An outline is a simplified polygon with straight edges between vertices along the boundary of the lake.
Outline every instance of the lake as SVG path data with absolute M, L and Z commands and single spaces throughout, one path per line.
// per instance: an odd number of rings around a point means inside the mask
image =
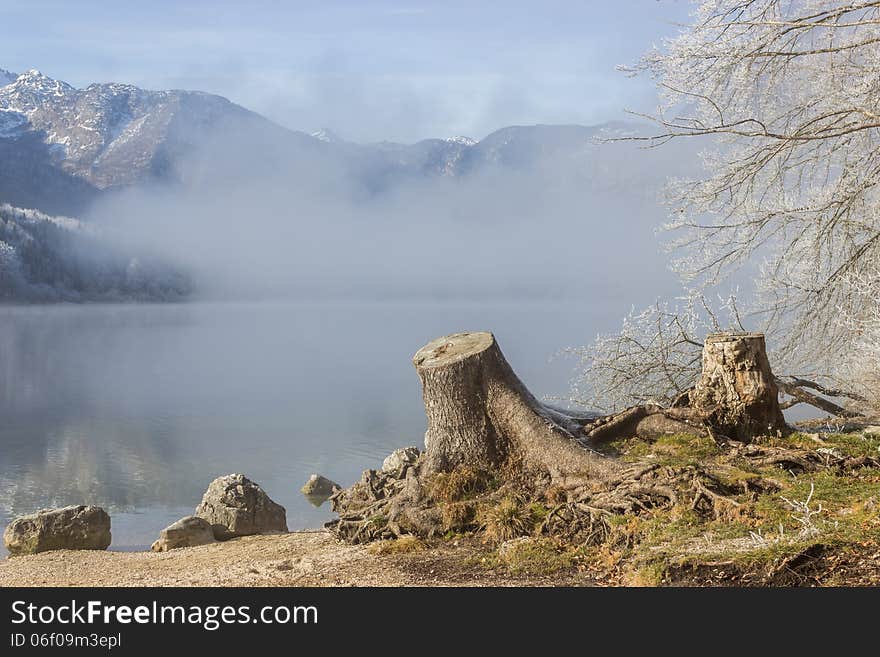
M 169 305 L 0 306 L 0 523 L 41 508 L 85 503 L 101 505 L 112 515 L 113 550 L 147 549 L 163 527 L 194 510 L 209 482 L 220 475 L 239 471 L 260 484 L 273 499 L 286 507 L 289 529 L 315 528 L 333 517 L 327 505 L 314 509 L 298 491 L 310 474 L 317 472 L 347 486 L 366 468 L 379 468 L 384 457 L 398 446 L 421 445 L 425 426 L 419 381 L 410 356 L 427 341 L 447 333 L 468 330 L 493 330 L 511 365 L 537 396 L 566 396 L 576 362 L 556 355 L 562 348 L 590 343 L 597 331 L 615 327 L 622 313 L 586 302 L 562 302 L 445 302 L 201 303 Z

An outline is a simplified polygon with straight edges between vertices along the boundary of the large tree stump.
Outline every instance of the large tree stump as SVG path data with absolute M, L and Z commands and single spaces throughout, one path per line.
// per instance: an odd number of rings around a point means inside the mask
M 690 396 L 690 404 L 702 413 L 705 423 L 714 431 L 732 439 L 749 442 L 754 436 L 772 434 L 786 430 L 786 424 L 778 400 L 778 389 L 767 358 L 764 335 L 759 333 L 719 333 L 708 335 L 704 342 L 702 358 L 702 374 Z
M 615 462 L 590 449 L 586 441 L 581 439 L 579 419 L 541 404 L 525 387 L 510 367 L 490 332 L 452 334 L 439 338 L 427 344 L 414 355 L 413 362 L 421 379 L 428 427 L 425 437 L 427 471 L 448 471 L 461 464 L 486 469 L 513 462 L 525 468 L 539 469 L 550 474 L 554 480 L 563 480 L 570 476 L 600 478 L 617 469 Z

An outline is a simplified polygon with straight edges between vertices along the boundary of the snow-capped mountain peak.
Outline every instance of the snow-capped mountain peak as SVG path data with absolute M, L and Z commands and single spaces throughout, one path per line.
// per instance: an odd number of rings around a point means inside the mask
M 472 146 L 477 145 L 478 141 L 472 138 L 465 136 L 453 136 L 451 137 L 447 137 L 445 141 L 466 146 Z
M 34 115 L 39 113 L 45 108 L 53 104 L 66 103 L 71 93 L 76 91 L 73 87 L 65 82 L 52 79 L 35 69 L 31 69 L 19 75 L 11 82 L 0 87 L 0 111 L 5 111 L 7 128 L 12 118 L 11 113 L 18 114 L 17 122 L 24 124 L 30 121 L 37 130 L 44 127 L 33 121 Z
M 30 69 L 20 75 L 13 81 L 13 85 L 22 89 L 29 89 L 45 93 L 52 93 L 59 96 L 74 90 L 72 86 L 63 81 L 52 79 L 36 69 Z

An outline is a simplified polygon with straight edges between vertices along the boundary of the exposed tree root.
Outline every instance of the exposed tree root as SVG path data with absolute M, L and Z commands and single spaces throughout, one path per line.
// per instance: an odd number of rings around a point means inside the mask
M 583 545 L 597 545 L 609 542 L 614 530 L 608 518 L 613 514 L 605 509 L 591 506 L 585 503 L 571 502 L 556 505 L 549 513 L 539 528 L 539 533 L 543 535 L 565 537 L 574 540 Z
M 762 446 L 752 444 L 734 448 L 734 454 L 742 457 L 759 466 L 774 466 L 786 471 L 796 474 L 830 468 L 840 472 L 849 472 L 863 468 L 872 467 L 880 467 L 880 458 L 867 456 L 847 457 L 828 449 L 810 450 Z
M 751 444 L 730 443 L 718 464 L 663 465 L 656 463 L 636 463 L 620 469 L 615 477 L 605 480 L 589 480 L 567 488 L 558 487 L 548 476 L 514 476 L 496 471 L 492 473 L 461 466 L 449 473 L 434 473 L 426 469 L 423 458 L 397 472 L 365 471 L 360 481 L 330 498 L 332 507 L 340 517 L 327 525 L 339 538 L 355 544 L 412 534 L 427 539 L 452 531 L 480 531 L 480 510 L 494 507 L 502 500 L 538 501 L 547 506 L 547 514 L 535 528 L 537 534 L 555 536 L 583 544 L 614 542 L 612 516 L 637 516 L 678 506 L 708 520 L 737 518 L 744 502 L 781 489 L 783 485 L 769 477 L 757 475 L 730 479 L 724 475 L 730 465 L 743 462 L 752 469 L 772 467 L 795 474 L 828 470 L 842 474 L 865 468 L 880 468 L 880 458 L 868 456 L 846 457 L 830 449 L 800 449 Z

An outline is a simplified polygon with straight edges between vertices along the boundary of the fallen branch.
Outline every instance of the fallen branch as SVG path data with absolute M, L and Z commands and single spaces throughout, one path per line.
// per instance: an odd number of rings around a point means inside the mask
M 780 378 L 776 377 L 776 384 L 780 391 L 796 400 L 795 403 L 786 403 L 780 406 L 783 408 L 788 408 L 798 403 L 805 403 L 825 411 L 833 415 L 843 417 L 855 417 L 859 414 L 846 409 L 835 403 L 806 391 L 802 387 L 785 381 Z M 801 379 L 795 379 L 797 382 Z
M 815 390 L 823 395 L 833 397 L 845 397 L 854 401 L 867 402 L 867 398 L 855 392 L 839 389 L 830 389 L 810 380 L 795 376 L 787 376 L 787 378 L 792 385 L 801 388 L 809 388 Z

